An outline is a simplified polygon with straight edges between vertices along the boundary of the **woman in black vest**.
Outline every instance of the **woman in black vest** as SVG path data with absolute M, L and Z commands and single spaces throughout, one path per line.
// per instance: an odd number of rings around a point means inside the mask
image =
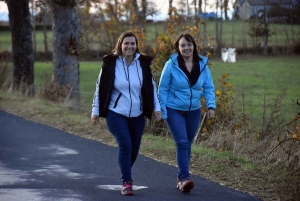
M 150 68 L 151 62 L 153 58 L 148 56 L 143 55 L 139 52 L 138 45 L 138 41 L 136 37 L 132 32 L 126 31 L 120 36 L 112 54 L 103 57 L 103 64 L 96 85 L 96 91 L 94 96 L 92 113 L 91 118 L 92 122 L 96 124 L 100 117 L 106 118 L 106 122 L 109 130 L 116 139 L 119 149 L 118 161 L 121 172 L 121 178 L 123 185 L 121 192 L 124 195 L 132 195 L 132 184 L 131 169 L 138 155 L 142 136 L 145 125 L 145 121 L 144 116 L 150 119 L 154 110 L 158 121 L 161 119 L 161 114 L 159 101 L 157 96 L 156 87 Z

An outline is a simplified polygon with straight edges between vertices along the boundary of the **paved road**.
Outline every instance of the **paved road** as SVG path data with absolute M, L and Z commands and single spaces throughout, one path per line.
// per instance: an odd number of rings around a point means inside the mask
M 120 178 L 117 163 L 117 148 L 108 146 L 99 142 L 82 138 L 42 124 L 29 121 L 17 116 L 0 111 L 0 201 L 51 201 L 55 200 L 64 201 L 111 201 L 122 200 L 155 201 L 187 201 L 191 200 L 202 201 L 256 201 L 261 200 L 248 194 L 225 187 L 201 177 L 192 176 L 196 186 L 190 194 L 182 194 L 175 188 L 176 172 L 176 168 L 156 161 L 144 156 L 140 155 L 139 156 L 133 170 L 134 187 L 139 189 L 134 191 L 134 196 L 122 196 L 120 193 Z

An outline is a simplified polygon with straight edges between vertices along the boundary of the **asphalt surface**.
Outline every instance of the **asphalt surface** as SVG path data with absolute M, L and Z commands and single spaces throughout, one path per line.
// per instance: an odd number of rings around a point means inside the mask
M 202 201 L 258 201 L 259 199 L 250 195 L 218 184 L 204 178 L 192 175 L 195 186 L 191 193 L 187 194 L 182 194 L 176 187 L 176 176 L 177 168 L 166 164 L 161 163 L 140 154 L 132 170 L 134 185 L 134 196 L 122 196 L 120 192 L 121 183 L 120 179 L 120 175 L 117 163 L 117 148 L 109 146 L 97 141 L 90 140 L 73 135 L 52 127 L 26 120 L 20 117 L 1 111 L 0 112 L 0 201 L 51 201 L 55 200 L 64 201 L 109 201 L 122 200 L 155 201 L 187 201 L 191 200 Z

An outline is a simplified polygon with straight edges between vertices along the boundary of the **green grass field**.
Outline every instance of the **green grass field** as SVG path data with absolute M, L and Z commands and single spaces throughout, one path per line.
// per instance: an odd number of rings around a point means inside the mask
M 224 46 L 237 47 L 253 47 L 253 39 L 250 38 L 247 33 L 249 28 L 249 23 L 240 21 L 223 21 L 223 27 L 222 42 Z M 274 34 L 270 37 L 268 43 L 270 46 L 279 45 L 285 45 L 292 44 L 300 40 L 300 25 L 270 24 L 269 28 Z M 156 37 L 158 34 L 167 30 L 167 23 L 159 22 L 153 22 L 145 25 L 146 35 L 146 42 L 151 46 L 155 41 Z M 2 31 L 0 34 L 0 51 L 11 51 L 11 36 L 10 32 L 6 31 Z M 42 31 L 35 31 L 36 39 L 36 47 L 37 51 L 44 51 L 44 39 Z M 211 37 L 215 37 L 215 21 L 206 21 L 206 31 Z M 47 35 L 48 46 L 50 51 L 52 50 L 52 32 L 48 30 Z M 90 41 L 89 48 L 92 49 L 97 49 L 102 46 L 96 41 Z M 178 32 L 184 31 L 180 28 L 187 25 L 191 26 L 193 25 L 187 22 L 180 24 L 177 28 Z M 200 26 L 201 34 L 204 30 L 204 26 Z M 263 40 L 260 39 L 259 43 L 263 44 Z
M 286 95 L 282 102 L 282 109 L 286 111 L 286 119 L 291 120 L 296 113 L 296 105 L 292 100 L 300 99 L 300 80 L 299 78 L 300 74 L 299 57 L 265 57 L 263 58 L 252 58 L 239 60 L 237 57 L 237 63 L 223 63 L 220 61 L 215 61 L 214 65 L 210 68 L 215 81 L 216 89 L 221 85 L 215 80 L 224 73 L 228 73 L 230 81 L 234 88 L 240 91 L 244 91 L 245 97 L 245 107 L 246 113 L 253 117 L 256 123 L 260 123 L 260 117 L 262 113 L 262 106 L 265 94 L 267 102 L 267 105 L 273 105 L 276 97 L 287 87 Z M 242 108 L 242 100 L 241 98 L 236 106 Z
M 230 82 L 235 90 L 244 90 L 245 97 L 246 113 L 250 115 L 254 118 L 256 123 L 260 123 L 259 118 L 262 111 L 261 105 L 263 104 L 264 95 L 265 93 L 268 104 L 272 104 L 278 94 L 280 94 L 285 87 L 287 87 L 287 93 L 282 102 L 282 107 L 286 112 L 286 118 L 290 120 L 292 118 L 296 111 L 294 111 L 296 105 L 291 101 L 300 98 L 300 92 L 299 88 L 300 80 L 300 65 L 299 67 L 300 58 L 294 57 L 272 57 L 264 58 L 245 59 L 241 59 L 237 58 L 237 63 L 224 63 L 219 59 L 213 59 L 214 64 L 211 69 L 216 89 L 218 89 L 220 85 L 217 80 L 223 73 L 228 73 Z M 80 91 L 83 105 L 88 109 L 91 108 L 95 87 L 96 80 L 98 76 L 101 66 L 101 62 L 80 62 Z M 35 64 L 35 86 L 38 91 L 42 79 L 43 80 L 50 79 L 51 75 L 51 63 L 37 62 Z M 242 99 L 240 99 L 236 105 L 238 111 L 242 106 Z

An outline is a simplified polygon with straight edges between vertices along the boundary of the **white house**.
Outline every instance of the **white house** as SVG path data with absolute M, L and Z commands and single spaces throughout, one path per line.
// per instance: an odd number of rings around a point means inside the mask
M 275 6 L 279 6 L 283 8 L 292 8 L 293 4 L 295 4 L 295 0 L 235 0 L 237 1 L 233 4 L 234 10 L 234 12 L 235 16 L 239 16 L 240 19 L 248 19 L 252 16 L 261 14 L 260 13 L 260 12 L 265 10 L 268 11 L 271 7 Z

